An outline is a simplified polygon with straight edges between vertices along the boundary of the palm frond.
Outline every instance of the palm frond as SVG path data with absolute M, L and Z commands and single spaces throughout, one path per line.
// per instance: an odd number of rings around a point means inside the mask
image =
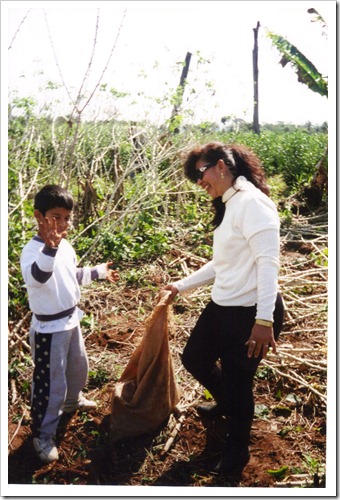
M 267 30 L 267 37 L 271 40 L 273 45 L 280 53 L 282 57 L 280 63 L 284 68 L 289 62 L 295 70 L 299 82 L 305 84 L 313 91 L 318 93 L 323 96 L 328 96 L 328 85 L 327 80 L 317 69 L 310 60 L 309 60 L 293 45 L 287 40 L 281 36 Z

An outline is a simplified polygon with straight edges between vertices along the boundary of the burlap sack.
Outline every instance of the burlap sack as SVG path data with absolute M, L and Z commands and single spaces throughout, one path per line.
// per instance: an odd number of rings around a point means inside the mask
M 168 316 L 170 292 L 164 291 L 159 294 L 158 301 L 146 324 L 146 328 L 142 341 L 133 353 L 121 377 L 115 387 L 112 397 L 110 421 L 110 442 L 112 443 L 120 439 L 140 435 L 154 431 L 170 414 L 174 409 L 180 398 L 180 393 L 174 377 L 174 372 L 168 339 Z

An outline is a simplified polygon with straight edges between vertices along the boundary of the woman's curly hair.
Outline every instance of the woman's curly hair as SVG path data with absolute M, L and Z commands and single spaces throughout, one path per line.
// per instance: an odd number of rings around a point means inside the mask
M 208 163 L 212 163 L 222 159 L 229 169 L 235 181 L 240 176 L 244 176 L 247 180 L 251 182 L 259 189 L 268 196 L 270 191 L 266 181 L 265 174 L 260 160 L 255 153 L 244 145 L 232 144 L 226 144 L 215 141 L 196 147 L 189 152 L 184 162 L 184 170 L 186 177 L 196 183 L 196 164 L 200 159 Z M 215 215 L 212 224 L 214 229 L 219 226 L 223 218 L 226 204 L 222 202 L 222 198 L 218 197 L 213 200 L 213 206 L 215 211 Z

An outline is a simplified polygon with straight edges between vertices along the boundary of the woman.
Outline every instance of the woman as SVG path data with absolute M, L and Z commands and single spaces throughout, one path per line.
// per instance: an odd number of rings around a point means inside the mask
M 248 447 L 251 427 L 254 414 L 253 380 L 257 367 L 270 348 L 276 353 L 276 341 L 282 328 L 284 310 L 282 299 L 278 291 L 279 253 L 279 219 L 275 205 L 268 196 L 269 190 L 260 161 L 254 153 L 242 145 L 226 145 L 216 141 L 193 149 L 188 155 L 184 165 L 186 176 L 201 187 L 212 197 L 215 210 L 214 224 L 213 258 L 200 269 L 182 280 L 169 284 L 165 288 L 172 291 L 172 299 L 179 293 L 207 284 L 212 284 L 211 300 L 201 314 L 183 352 L 182 361 L 185 367 L 214 397 L 215 403 L 198 407 L 198 412 L 202 415 L 214 417 L 220 415 L 228 417 L 229 431 L 219 463 L 215 470 L 232 477 L 240 474 L 250 458 Z

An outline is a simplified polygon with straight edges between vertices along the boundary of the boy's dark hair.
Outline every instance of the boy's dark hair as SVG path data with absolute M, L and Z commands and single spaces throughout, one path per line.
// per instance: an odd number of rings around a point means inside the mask
M 72 196 L 67 190 L 58 185 L 46 185 L 35 195 L 34 204 L 34 209 L 39 210 L 44 216 L 47 210 L 59 207 L 64 208 L 71 211 L 73 209 L 74 203 Z

